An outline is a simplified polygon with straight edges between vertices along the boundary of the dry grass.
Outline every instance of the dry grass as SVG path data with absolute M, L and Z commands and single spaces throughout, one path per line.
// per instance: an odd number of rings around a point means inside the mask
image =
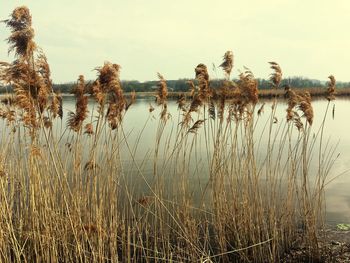
M 167 107 L 168 92 L 165 78 L 159 74 L 157 101 L 161 114 L 155 132 L 152 175 L 144 173 L 144 163 L 134 158 L 142 141 L 142 129 L 135 142 L 130 142 L 123 128 L 123 120 L 135 98 L 135 93 L 128 101 L 124 96 L 119 78 L 120 66 L 107 62 L 97 70 L 97 78 L 90 87 L 86 87 L 83 76 L 79 77 L 75 91 L 77 111 L 69 115 L 67 136 L 63 136 L 65 129 L 57 129 L 63 122 L 55 118 L 62 117 L 62 97 L 52 92 L 48 63 L 42 52 L 34 59 L 37 48 L 30 33 L 23 39 L 23 32 L 32 32 L 30 11 L 25 7 L 19 7 L 5 23 L 11 28 L 10 51 L 14 51 L 18 59 L 11 63 L 1 63 L 1 79 L 16 88 L 14 103 L 1 106 L 0 114 L 3 119 L 0 158 L 0 262 L 243 262 L 279 262 L 301 234 L 309 251 L 310 260 L 322 260 L 322 254 L 318 247 L 318 231 L 323 225 L 323 194 L 325 181 L 333 161 L 333 155 L 323 152 L 322 143 L 324 120 L 319 132 L 311 138 L 313 113 L 310 93 L 295 94 L 288 88 L 288 114 L 286 120 L 277 122 L 276 109 L 279 105 L 275 95 L 281 88 L 282 70 L 277 63 L 271 62 L 272 73 L 271 78 L 274 99 L 268 120 L 262 133 L 257 134 L 256 128 L 263 110 L 259 108 L 257 116 L 255 107 L 258 101 L 258 86 L 252 72 L 247 69 L 240 74 L 237 83 L 228 80 L 234 63 L 232 52 L 226 52 L 222 66 L 227 78 L 219 92 L 215 94 L 211 87 L 206 65 L 200 64 L 194 69 L 198 86 L 190 82 L 191 97 L 189 101 L 182 95 L 178 101 L 178 122 L 169 134 L 165 130 L 171 120 Z M 319 168 L 315 177 L 309 177 L 310 161 L 315 152 L 319 157 Z M 193 178 L 199 178 L 208 176 L 207 184 L 198 186 L 193 194 Z M 87 103 L 89 92 L 98 107 L 88 112 Z M 327 97 L 333 98 L 335 84 L 334 77 L 330 83 Z M 122 162 L 123 157 L 131 160 L 131 170 Z M 154 107 L 150 105 L 150 116 L 144 125 L 152 118 Z M 140 187 L 145 190 L 146 194 L 136 190 Z

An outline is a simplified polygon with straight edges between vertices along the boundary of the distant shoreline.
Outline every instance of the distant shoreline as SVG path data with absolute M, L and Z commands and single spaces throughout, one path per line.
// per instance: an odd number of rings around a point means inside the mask
M 260 99 L 271 99 L 276 96 L 279 98 L 283 98 L 285 92 L 284 89 L 260 89 L 258 94 Z M 295 92 L 300 93 L 306 92 L 306 91 L 310 93 L 312 97 L 327 97 L 327 88 L 297 88 L 293 89 Z M 350 96 L 350 88 L 340 88 L 336 90 L 336 97 L 346 97 Z M 179 92 L 169 91 L 168 94 L 168 98 L 177 99 L 180 94 L 184 94 L 186 97 L 190 97 L 190 92 Z M 156 97 L 156 91 L 151 92 L 136 92 L 137 97 L 141 98 L 148 97 Z M 14 95 L 14 93 L 4 93 L 0 95 L 0 99 L 6 98 L 10 95 Z M 62 96 L 74 96 L 73 94 L 67 93 L 62 93 Z M 124 95 L 129 98 L 131 92 L 125 92 Z

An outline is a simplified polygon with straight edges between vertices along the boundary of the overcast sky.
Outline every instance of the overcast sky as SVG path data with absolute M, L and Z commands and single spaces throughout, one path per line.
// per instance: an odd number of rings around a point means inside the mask
M 193 78 L 195 65 L 203 62 L 208 66 L 211 77 L 223 77 L 221 71 L 213 72 L 212 64 L 219 65 L 226 50 L 233 50 L 235 58 L 234 77 L 243 66 L 249 67 L 257 77 L 267 78 L 271 71 L 267 62 L 276 60 L 281 66 L 285 77 L 290 76 L 303 76 L 323 80 L 333 73 L 338 80 L 350 81 L 350 0 L 325 1 L 321 0 L 264 0 L 259 1 L 211 0 L 113 0 L 33 0 L 29 1 L 0 0 L 0 20 L 6 19 L 16 6 L 25 5 L 31 9 L 36 43 L 46 52 L 52 73 L 52 79 L 57 83 L 75 81 L 81 73 L 88 79 L 95 78 L 95 67 L 102 65 L 105 60 L 122 65 L 121 78 L 128 80 L 156 80 L 156 72 L 161 72 L 168 79 Z M 6 41 L 10 31 L 1 23 L 0 28 L 0 62 L 13 60 L 7 54 L 8 47 Z

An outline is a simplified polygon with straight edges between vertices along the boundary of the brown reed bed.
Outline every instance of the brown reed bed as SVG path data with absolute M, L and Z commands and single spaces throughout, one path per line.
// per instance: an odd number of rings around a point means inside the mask
M 308 92 L 315 99 L 323 99 L 328 97 L 329 95 L 326 88 L 324 87 L 321 87 L 317 88 L 301 88 L 295 89 L 296 92 L 301 93 Z M 278 90 L 275 92 L 271 89 L 262 89 L 264 90 L 259 90 L 259 98 L 264 99 L 273 99 L 275 95 L 276 96 L 281 99 L 285 99 L 284 98 L 285 91 L 282 89 L 283 90 Z M 334 96 L 340 98 L 345 98 L 349 96 L 350 96 L 350 88 L 339 88 Z
M 317 88 L 296 88 L 295 91 L 299 93 L 309 92 L 311 96 L 315 99 L 322 99 L 327 97 L 328 95 L 327 89 L 324 87 Z M 258 95 L 260 99 L 272 99 L 276 96 L 282 100 L 286 99 L 284 98 L 285 92 L 283 88 L 278 90 L 272 89 L 260 89 Z M 182 94 L 186 96 L 187 98 L 191 98 L 191 91 L 184 92 L 168 91 L 168 99 L 176 99 Z M 341 88 L 337 89 L 335 96 L 338 98 L 345 98 L 350 96 L 350 87 L 348 88 Z M 146 97 L 155 97 L 154 92 L 136 92 L 137 97 L 141 98 Z M 128 92 L 124 95 L 128 96 Z
M 289 87 L 281 88 L 282 70 L 278 63 L 270 61 L 273 96 L 272 110 L 256 109 L 259 97 L 258 83 L 250 69 L 245 69 L 238 77 L 238 81 L 230 81 L 233 64 L 233 52 L 226 52 L 221 66 L 225 75 L 222 87 L 215 91 L 210 87 L 210 77 L 204 63 L 195 68 L 195 81 L 189 81 L 190 97 L 182 96 L 178 98 L 178 117 L 171 116 L 168 110 L 169 94 L 165 77 L 158 73 L 159 83 L 155 101 L 161 113 L 155 126 L 155 139 L 153 152 L 140 161 L 135 157 L 143 140 L 143 129 L 154 116 L 154 107 L 150 104 L 149 115 L 135 141 L 129 141 L 123 126 L 124 117 L 135 100 L 135 94 L 125 98 L 119 77 L 120 65 L 108 62 L 96 69 L 96 80 L 88 86 L 80 75 L 74 93 L 76 100 L 75 112 L 69 112 L 67 124 L 62 123 L 62 96 L 53 92 L 47 59 L 34 42 L 29 8 L 19 6 L 4 23 L 11 29 L 10 51 L 15 53 L 17 59 L 11 63 L 1 62 L 0 79 L 15 88 L 16 92 L 11 103 L 4 103 L 0 110 L 4 129 L 1 134 L 0 167 L 0 262 L 277 262 L 283 260 L 299 237 L 303 239 L 309 261 L 323 261 L 326 255 L 319 248 L 320 234 L 323 227 L 324 189 L 326 180 L 334 160 L 332 149 L 322 147 L 325 119 L 317 132 L 312 137 L 314 115 L 310 92 L 296 92 Z M 281 92 L 287 100 L 287 116 L 277 116 L 281 121 L 277 121 L 276 108 L 281 106 L 276 96 Z M 336 81 L 331 76 L 327 91 L 328 106 L 334 98 Z M 261 114 L 269 114 L 262 134 L 257 134 L 255 129 Z M 312 178 L 310 171 L 310 159 L 318 155 L 318 170 Z M 95 107 L 90 110 L 87 106 L 88 96 L 95 100 Z M 193 179 L 202 179 L 208 178 L 194 190 Z M 152 163 L 151 174 L 146 174 L 146 162 Z M 126 157 L 132 162 L 128 168 L 123 161 Z M 166 129 L 177 118 L 174 129 Z

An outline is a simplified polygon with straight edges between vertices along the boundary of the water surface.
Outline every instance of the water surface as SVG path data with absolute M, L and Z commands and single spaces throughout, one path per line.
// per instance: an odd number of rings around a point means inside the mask
M 326 222 L 333 225 L 339 223 L 350 223 L 350 138 L 349 133 L 350 129 L 350 125 L 347 119 L 349 113 L 350 101 L 345 99 L 340 99 L 329 104 L 328 113 L 325 119 L 325 126 L 322 147 L 336 147 L 334 156 L 337 157 L 329 175 L 325 193 L 326 201 Z M 143 172 L 152 179 L 153 168 L 154 152 L 156 141 L 156 137 L 160 114 L 160 108 L 155 105 L 153 98 L 140 98 L 130 107 L 125 116 L 123 123 L 123 130 L 127 137 L 129 146 L 134 150 L 133 157 L 135 161 L 142 165 Z M 190 136 L 197 136 L 196 150 L 199 157 L 196 160 L 196 167 L 193 168 L 193 183 L 205 185 L 208 180 L 206 156 L 207 147 L 203 138 L 203 130 L 199 129 L 197 135 Z M 174 144 L 176 130 L 178 129 L 178 124 L 181 117 L 181 113 L 177 108 L 175 101 L 168 101 L 169 119 L 165 127 L 162 139 Z M 55 126 L 56 137 L 64 134 L 62 141 L 67 140 L 73 133 L 65 129 L 68 112 L 75 110 L 75 97 L 65 96 L 63 101 L 64 117 L 62 121 L 56 121 Z M 318 132 L 326 111 L 328 102 L 324 100 L 313 101 L 314 115 L 315 115 L 312 130 L 312 136 Z M 255 135 L 255 140 L 259 141 L 260 136 L 268 120 L 271 109 L 272 101 L 265 101 L 265 109 L 263 114 L 259 118 L 256 126 Z M 277 119 L 276 127 L 283 127 L 284 120 L 286 113 L 286 104 L 282 101 L 277 104 L 276 113 Z M 124 144 L 121 150 L 121 157 L 124 164 L 131 169 L 127 172 L 132 176 L 134 167 L 128 150 Z M 318 166 L 318 156 L 314 156 L 310 165 L 310 176 L 317 172 Z M 268 144 L 263 138 L 258 149 L 263 149 Z M 96 109 L 92 100 L 89 105 L 90 113 Z M 155 109 L 151 114 L 149 111 L 149 107 L 151 103 Z M 194 118 L 203 119 L 203 116 L 194 114 Z M 93 117 L 87 121 L 95 122 Z M 256 108 L 260 107 L 261 103 L 258 104 Z M 4 128 L 3 121 L 0 125 Z M 158 158 L 162 158 L 161 152 Z M 259 163 L 259 157 L 257 154 L 257 159 Z

